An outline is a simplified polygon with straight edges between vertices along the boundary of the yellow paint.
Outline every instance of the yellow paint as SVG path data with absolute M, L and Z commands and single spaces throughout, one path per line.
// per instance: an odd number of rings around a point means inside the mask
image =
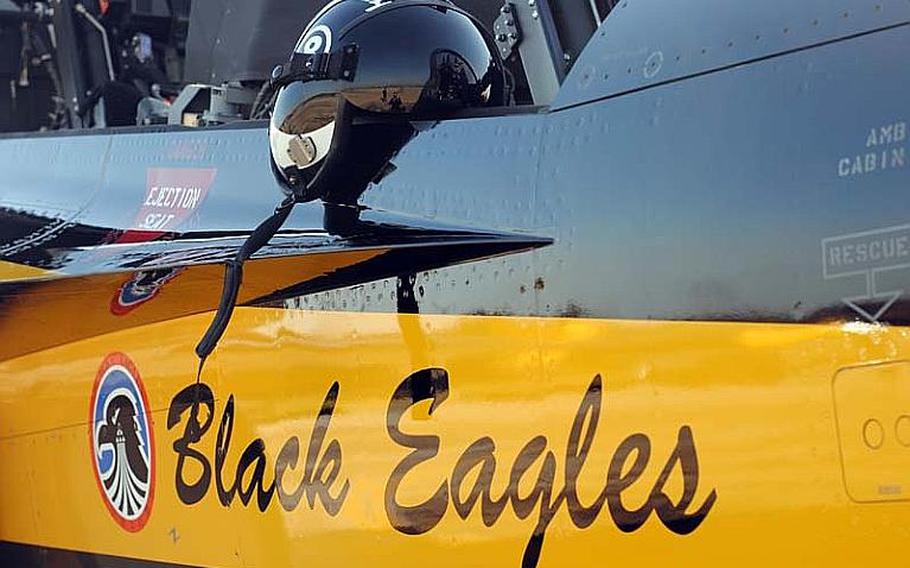
M 223 265 L 203 265 L 184 269 L 176 277 L 162 285 L 154 298 L 135 307 L 126 313 L 115 314 L 112 305 L 123 287 L 135 276 L 131 273 L 118 273 L 70 278 L 34 283 L 20 289 L 0 306 L 0 361 L 85 338 L 215 309 L 220 299 L 224 273 Z M 252 260 L 245 264 L 243 284 L 238 297 L 240 303 L 257 299 L 281 289 L 312 280 L 383 254 L 388 249 L 357 250 Z
M 904 500 L 910 499 L 910 363 L 904 361 L 851 368 L 840 371 L 834 382 L 834 392 L 844 469 L 845 482 L 849 495 L 858 502 L 874 502 Z
M 406 475 L 398 499 L 416 505 L 451 476 L 456 462 L 471 443 L 487 435 L 495 442 L 497 465 L 491 489 L 494 497 L 504 490 L 513 461 L 527 441 L 542 434 L 557 460 L 555 489 L 565 484 L 566 443 L 580 403 L 596 374 L 603 378 L 603 405 L 596 435 L 578 483 L 581 502 L 591 503 L 603 488 L 612 455 L 623 440 L 638 432 L 650 438 L 651 457 L 639 481 L 621 494 L 627 509 L 642 505 L 674 447 L 681 427 L 691 427 L 699 464 L 698 486 L 687 512 L 695 510 L 715 490 L 718 498 L 701 526 L 685 537 L 670 533 L 653 513 L 637 532 L 620 532 L 605 507 L 590 527 L 578 529 L 562 506 L 546 532 L 540 567 L 668 564 L 729 566 L 892 565 L 903 557 L 910 533 L 910 502 L 900 499 L 864 505 L 850 498 L 845 483 L 840 442 L 856 435 L 864 414 L 904 412 L 908 386 L 903 365 L 868 366 L 910 358 L 910 329 L 881 327 L 692 323 L 320 313 L 266 309 L 240 309 L 202 378 L 217 396 L 213 425 L 198 447 L 212 461 L 217 428 L 228 397 L 233 395 L 237 413 L 225 470 L 233 472 L 243 448 L 256 437 L 266 444 L 266 481 L 270 481 L 276 456 L 287 438 L 298 435 L 304 455 L 322 401 L 335 380 L 341 387 L 324 446 L 336 439 L 342 448 L 342 466 L 334 492 L 350 480 L 350 491 L 337 517 L 306 505 L 286 513 L 274 499 L 265 513 L 235 500 L 229 508 L 220 504 L 213 487 L 196 506 L 181 504 L 174 487 L 176 456 L 172 447 L 184 424 L 168 431 L 166 415 L 173 396 L 196 379 L 193 347 L 211 319 L 207 314 L 107 334 L 0 363 L 0 540 L 206 566 L 519 566 L 538 514 L 521 521 L 509 507 L 492 527 L 485 526 L 476 509 L 463 521 L 450 504 L 442 521 L 425 535 L 409 536 L 392 530 L 384 506 L 384 492 L 391 473 L 410 451 L 392 440 L 386 430 L 386 414 L 393 391 L 406 376 L 421 368 L 438 367 L 448 370 L 450 396 L 429 415 L 429 402 L 420 403 L 401 419 L 406 433 L 439 436 L 441 452 Z M 95 484 L 88 438 L 89 399 L 99 364 L 115 350 L 127 354 L 139 369 L 153 409 L 157 460 L 157 492 L 148 526 L 129 534 L 114 523 Z M 856 392 L 858 367 L 869 382 L 880 381 L 890 400 Z M 682 495 L 683 479 L 677 467 L 664 488 L 674 501 Z M 841 395 L 859 399 L 851 416 L 834 400 Z M 519 491 L 527 496 L 541 464 L 537 463 Z M 292 482 L 301 477 L 302 462 L 286 474 Z
M 54 275 L 54 272 L 21 264 L 5 261 L 0 261 L 0 281 L 11 281 L 35 279 L 42 278 L 46 278 Z

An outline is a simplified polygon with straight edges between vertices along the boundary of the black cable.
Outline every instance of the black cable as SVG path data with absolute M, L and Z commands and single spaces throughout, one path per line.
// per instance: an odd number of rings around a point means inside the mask
M 244 262 L 269 243 L 286 221 L 295 203 L 294 197 L 288 197 L 277 207 L 272 215 L 264 221 L 253 231 L 232 260 L 226 261 L 224 282 L 221 297 L 216 315 L 203 337 L 196 347 L 196 353 L 200 360 L 197 381 L 200 377 L 206 360 L 213 352 L 228 326 L 235 307 L 242 282 Z
M 46 71 L 54 87 L 54 94 L 52 98 L 54 105 L 54 111 L 51 116 L 51 129 L 54 130 L 69 127 L 69 123 L 65 101 L 63 94 L 62 83 L 53 60 L 48 60 L 44 62 Z

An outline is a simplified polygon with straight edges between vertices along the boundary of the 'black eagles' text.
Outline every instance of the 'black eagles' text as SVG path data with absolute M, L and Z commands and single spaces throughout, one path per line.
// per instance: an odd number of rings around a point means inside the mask
M 533 437 L 520 451 L 508 471 L 508 484 L 502 494 L 493 495 L 492 484 L 497 471 L 496 442 L 488 435 L 477 439 L 460 455 L 449 477 L 428 490 L 427 499 L 416 506 L 400 505 L 396 496 L 413 468 L 438 456 L 440 444 L 439 436 L 407 434 L 400 429 L 400 419 L 413 405 L 430 400 L 430 414 L 437 412 L 449 395 L 449 375 L 443 368 L 430 368 L 415 372 L 402 381 L 392 395 L 386 414 L 386 430 L 393 443 L 410 450 L 391 471 L 385 486 L 385 512 L 392 527 L 405 534 L 421 535 L 435 528 L 451 506 L 460 519 L 466 519 L 478 507 L 485 526 L 493 527 L 508 506 L 520 520 L 536 514 L 537 522 L 523 554 L 522 568 L 534 568 L 538 563 L 547 530 L 557 512 L 564 506 L 573 524 L 581 530 L 592 525 L 606 507 L 616 527 L 623 532 L 635 532 L 653 513 L 671 532 L 685 536 L 698 528 L 714 505 L 718 494 L 713 489 L 699 506 L 693 505 L 699 481 L 699 463 L 691 427 L 679 427 L 676 443 L 643 505 L 629 509 L 621 499 L 622 493 L 638 481 L 651 459 L 651 440 L 639 432 L 626 437 L 612 454 L 602 491 L 591 503 L 582 503 L 577 485 L 597 432 L 603 400 L 603 380 L 597 375 L 588 387 L 572 423 L 563 464 L 562 488 L 555 487 L 559 462 L 544 436 Z M 266 512 L 275 496 L 284 511 L 295 511 L 303 499 L 312 511 L 318 506 L 331 516 L 338 516 L 353 485 L 342 476 L 342 447 L 338 439 L 328 439 L 328 431 L 339 396 L 339 383 L 334 383 L 326 393 L 303 457 L 299 437 L 293 436 L 282 444 L 266 481 L 269 460 L 266 444 L 261 438 L 250 442 L 244 449 L 233 471 L 225 471 L 225 462 L 231 448 L 236 408 L 233 394 L 223 408 L 211 460 L 196 447 L 214 425 L 215 399 L 212 389 L 202 382 L 183 388 L 170 403 L 167 426 L 171 431 L 183 422 L 182 434 L 172 444 L 177 457 L 175 485 L 179 499 L 188 506 L 202 501 L 213 483 L 220 503 L 227 508 L 237 498 L 246 507 L 255 496 L 258 509 Z M 683 493 L 676 501 L 663 491 L 670 476 L 678 468 L 682 473 Z M 534 470 L 538 473 L 533 489 L 526 495 L 519 495 L 519 485 Z M 301 481 L 288 488 L 284 473 L 303 467 Z

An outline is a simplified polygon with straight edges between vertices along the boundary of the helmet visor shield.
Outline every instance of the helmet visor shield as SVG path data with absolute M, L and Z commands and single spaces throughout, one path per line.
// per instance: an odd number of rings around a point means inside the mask
M 274 161 L 283 171 L 293 167 L 302 171 L 321 163 L 328 154 L 334 137 L 335 121 L 338 109 L 338 99 L 336 95 L 318 90 L 321 82 L 294 82 L 284 88 L 277 99 L 270 126 L 270 142 Z
M 307 135 L 321 129 L 335 120 L 338 102 L 335 93 L 327 92 L 327 85 L 323 81 L 303 82 L 299 81 L 287 85 L 278 96 L 271 120 L 272 128 L 289 135 Z
M 306 170 L 321 163 L 328 155 L 331 149 L 335 132 L 335 121 L 330 123 L 315 131 L 305 135 L 289 135 L 270 127 L 270 134 L 269 134 L 272 157 L 276 165 L 284 172 L 293 167 L 299 171 Z

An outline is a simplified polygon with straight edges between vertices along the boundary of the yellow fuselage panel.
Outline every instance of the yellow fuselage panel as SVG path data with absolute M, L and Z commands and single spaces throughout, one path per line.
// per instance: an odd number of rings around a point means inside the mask
M 899 435 L 910 375 L 899 361 L 910 357 L 910 337 L 905 329 L 857 325 L 810 326 L 321 313 L 241 308 L 197 387 L 193 347 L 211 318 L 203 315 L 106 335 L 4 362 L 0 372 L 0 540 L 202 566 L 357 565 L 421 566 L 558 566 L 615 563 L 699 565 L 890 564 L 903 553 L 910 531 L 910 480 L 900 479 L 908 452 Z M 124 353 L 141 377 L 153 415 L 155 490 L 147 525 L 128 533 L 113 520 L 95 480 L 89 402 L 101 363 L 112 353 Z M 870 417 L 882 425 L 882 440 L 864 446 Z M 890 395 L 880 406 L 862 388 L 867 379 Z M 877 477 L 874 463 L 889 463 Z
M 54 275 L 54 272 L 39 268 L 35 268 L 27 265 L 6 261 L 0 261 L 0 282 L 5 281 L 13 281 L 34 279 L 41 278 L 46 278 Z

